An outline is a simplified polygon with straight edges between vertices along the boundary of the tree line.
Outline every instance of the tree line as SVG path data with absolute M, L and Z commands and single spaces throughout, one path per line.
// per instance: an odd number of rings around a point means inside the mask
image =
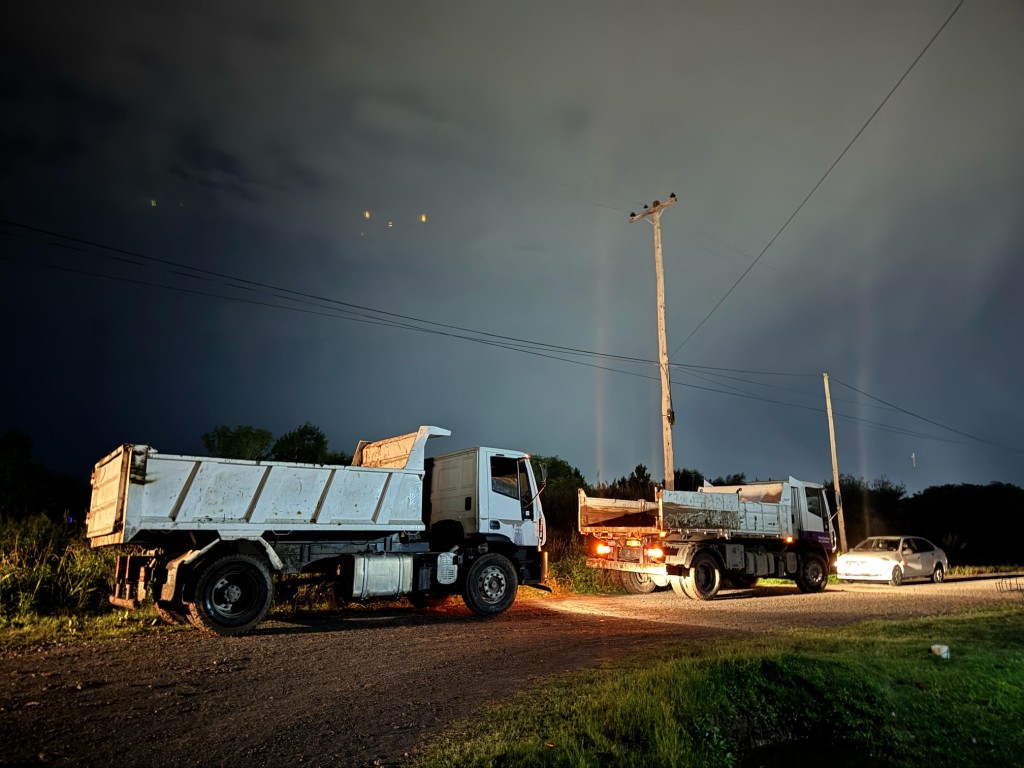
M 260 461 L 264 460 L 331 465 L 351 465 L 352 457 L 344 452 L 330 449 L 327 437 L 320 428 L 307 421 L 303 425 L 285 433 L 275 440 L 270 430 L 244 425 L 231 428 L 223 424 L 202 435 L 202 442 L 212 457 Z

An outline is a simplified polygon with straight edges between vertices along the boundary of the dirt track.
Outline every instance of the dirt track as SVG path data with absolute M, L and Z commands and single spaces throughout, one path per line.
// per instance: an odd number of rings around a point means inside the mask
M 247 638 L 212 638 L 190 631 L 128 641 L 0 655 L 0 765 L 176 766 L 189 765 L 396 765 L 419 744 L 449 724 L 541 679 L 640 652 L 653 643 L 696 641 L 729 634 L 803 625 L 841 624 L 871 617 L 906 617 L 947 613 L 968 606 L 1022 600 L 997 591 L 994 580 L 961 580 L 938 585 L 912 584 L 896 589 L 874 585 L 831 587 L 823 594 L 802 595 L 789 586 L 727 592 L 708 604 L 678 598 L 671 591 L 637 596 L 521 600 L 506 614 L 486 621 L 472 616 L 460 605 L 427 611 L 391 607 L 291 622 L 268 622 Z

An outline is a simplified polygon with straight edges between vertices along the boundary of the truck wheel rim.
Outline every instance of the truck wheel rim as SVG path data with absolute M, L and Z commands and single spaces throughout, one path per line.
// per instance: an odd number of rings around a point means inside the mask
M 482 597 L 487 601 L 493 603 L 499 601 L 505 594 L 507 587 L 505 575 L 499 567 L 495 566 L 489 566 L 482 571 L 478 582 L 479 590 Z
M 224 616 L 236 616 L 249 609 L 250 605 L 253 601 L 251 595 L 256 593 L 254 585 L 246 582 L 245 575 L 236 573 L 220 578 L 213 587 L 211 594 L 211 605 L 220 614 Z M 250 595 L 247 600 L 247 586 L 251 591 Z
M 714 581 L 712 568 L 706 564 L 700 563 L 694 570 L 694 581 L 698 588 L 702 592 L 706 592 L 710 590 Z

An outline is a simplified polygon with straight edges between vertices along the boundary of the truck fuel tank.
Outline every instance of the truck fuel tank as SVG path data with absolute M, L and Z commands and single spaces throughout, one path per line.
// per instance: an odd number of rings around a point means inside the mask
M 412 592 L 414 564 L 412 555 L 389 553 L 380 554 L 361 554 L 345 556 L 339 565 L 337 586 L 340 594 L 358 600 L 374 597 L 384 597 L 404 595 Z

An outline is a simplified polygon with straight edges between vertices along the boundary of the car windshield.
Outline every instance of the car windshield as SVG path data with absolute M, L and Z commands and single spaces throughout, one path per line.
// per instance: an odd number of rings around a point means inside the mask
M 854 547 L 854 551 L 888 551 L 892 552 L 897 551 L 900 539 L 898 538 L 883 538 L 878 537 L 866 539 Z

